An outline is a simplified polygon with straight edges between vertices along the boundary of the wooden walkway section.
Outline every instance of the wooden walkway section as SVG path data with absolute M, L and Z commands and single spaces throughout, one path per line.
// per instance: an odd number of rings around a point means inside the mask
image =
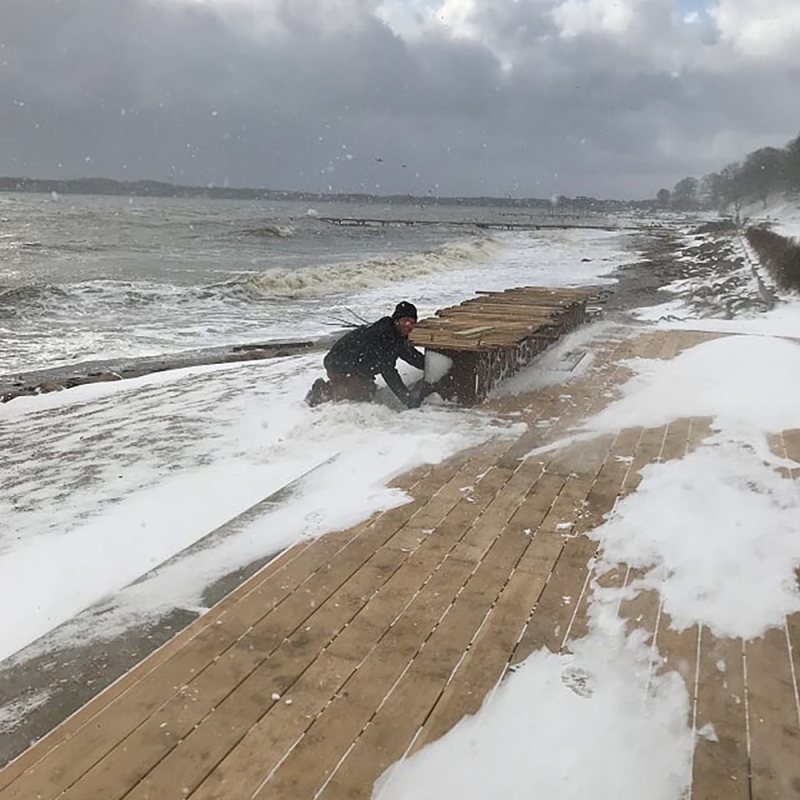
M 454 306 L 437 311 L 435 316 L 421 320 L 410 336 L 410 343 L 444 355 L 453 365 L 444 379 L 437 383 L 437 392 L 447 399 L 452 399 L 464 405 L 473 405 L 486 399 L 494 387 L 530 363 L 558 339 L 585 322 L 586 303 L 598 292 L 580 289 L 525 286 L 496 292 L 480 291 L 477 296 Z
M 705 334 L 656 332 L 635 338 L 611 337 L 596 347 L 593 368 L 581 380 L 495 403 L 492 410 L 528 423 L 519 439 L 496 442 L 405 476 L 397 483 L 413 500 L 348 530 L 295 546 L 0 773 L 0 800 L 156 800 L 333 799 L 371 797 L 375 780 L 394 762 L 445 733 L 466 714 L 474 713 L 510 666 L 542 647 L 558 652 L 586 633 L 589 578 L 597 544 L 583 534 L 600 523 L 620 497 L 635 490 L 644 464 L 682 457 L 708 435 L 708 419 L 683 419 L 659 429 L 634 429 L 522 460 L 532 448 L 560 438 L 577 421 L 599 409 L 627 375 L 621 358 L 666 358 L 709 337 Z M 656 593 L 637 597 L 621 610 L 635 627 L 644 628 L 670 667 L 683 674 L 692 702 L 690 723 L 697 729 L 712 721 L 719 741 L 699 740 L 694 761 L 693 800 L 800 798 L 800 714 L 797 678 L 800 665 L 800 614 L 757 641 L 717 640 L 704 628 L 677 633 L 669 627 Z M 773 442 L 776 448 L 800 460 L 800 431 L 787 431 Z M 635 576 L 622 568 L 606 579 L 623 585 Z

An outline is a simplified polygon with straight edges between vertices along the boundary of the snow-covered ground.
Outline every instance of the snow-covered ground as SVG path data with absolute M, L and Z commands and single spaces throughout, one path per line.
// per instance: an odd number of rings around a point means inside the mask
M 761 202 L 745 206 L 742 210 L 744 216 L 755 222 L 765 221 L 770 223 L 774 231 L 784 236 L 800 239 L 800 196 L 774 196 L 768 199 L 766 206 Z

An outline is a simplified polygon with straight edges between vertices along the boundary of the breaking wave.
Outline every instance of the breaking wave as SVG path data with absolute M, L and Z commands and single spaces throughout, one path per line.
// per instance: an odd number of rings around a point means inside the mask
M 295 231 L 294 227 L 290 225 L 270 224 L 264 224 L 253 227 L 244 229 L 239 233 L 246 236 L 270 238 L 271 237 L 284 238 L 288 238 L 295 235 Z
M 8 286 L 0 286 L 0 318 L 9 318 L 17 316 L 22 309 L 33 309 L 42 311 L 54 305 L 61 305 L 69 293 L 58 286 L 50 284 L 32 284 L 30 285 Z
M 377 258 L 295 269 L 276 269 L 254 274 L 246 274 L 216 287 L 235 295 L 244 295 L 254 299 L 315 297 L 333 293 L 367 289 L 383 285 L 404 281 L 438 272 L 461 268 L 471 263 L 478 263 L 486 260 L 503 248 L 503 243 L 491 236 L 463 242 L 448 244 L 426 252 L 395 257 Z
M 132 309 L 137 307 L 192 300 L 193 289 L 187 290 L 167 285 L 143 282 L 138 283 L 107 280 L 98 280 L 71 284 L 31 284 L 8 287 L 0 286 L 0 319 L 16 319 L 38 317 L 50 317 L 55 318 L 72 315 L 81 316 L 99 310 L 110 311 Z
M 226 309 L 273 301 L 313 300 L 339 293 L 353 293 L 487 261 L 504 247 L 502 242 L 490 236 L 446 245 L 421 253 L 295 268 L 277 268 L 255 273 L 242 273 L 224 282 L 189 286 L 158 282 L 97 279 L 64 284 L 36 283 L 7 286 L 0 284 L 0 319 L 18 319 L 47 318 L 54 322 L 59 319 L 85 317 L 94 314 L 120 314 L 122 319 L 128 314 L 139 314 L 145 309 L 151 309 L 150 313 L 198 314 L 222 312 Z

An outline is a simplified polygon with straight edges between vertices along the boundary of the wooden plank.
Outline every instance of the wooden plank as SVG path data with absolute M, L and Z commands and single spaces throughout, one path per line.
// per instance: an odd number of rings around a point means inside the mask
M 675 420 L 663 428 L 649 429 L 643 433 L 641 450 L 635 455 L 632 467 L 634 477 L 630 479 L 626 488 L 631 491 L 641 480 L 641 470 L 650 463 L 682 458 L 685 454 L 691 426 L 691 419 Z M 621 601 L 619 615 L 628 621 L 628 629 L 644 630 L 651 634 L 651 639 L 658 629 L 661 598 L 658 592 L 639 590 L 634 597 Z M 631 569 L 626 578 L 626 587 L 633 586 L 649 572 L 649 568 Z M 663 638 L 658 643 L 667 646 L 684 646 L 683 640 L 662 630 L 662 637 L 667 636 L 666 642 Z M 685 680 L 691 676 L 684 675 Z
M 701 446 L 707 438 L 711 436 L 713 431 L 711 427 L 712 419 L 708 417 L 703 418 L 692 418 L 687 445 L 687 452 L 693 452 Z
M 491 449 L 470 460 L 449 480 L 438 488 L 428 501 L 411 516 L 401 530 L 387 542 L 386 546 L 402 549 L 414 548 L 442 522 L 458 503 L 464 499 L 469 489 L 487 478 L 493 467 L 492 462 L 501 457 L 502 449 Z M 496 488 L 496 484 L 494 475 L 490 485 Z
M 662 606 L 657 618 L 654 647 L 664 661 L 656 667 L 658 672 L 675 671 L 679 673 L 686 684 L 690 697 L 695 698 L 695 685 L 697 677 L 697 661 L 700 631 L 697 625 L 680 631 L 672 627 L 670 618 L 664 611 Z M 693 719 L 694 711 L 694 700 L 690 713 Z
M 485 325 L 483 326 L 474 327 L 461 330 L 453 330 L 452 335 L 461 337 L 472 336 L 482 333 L 494 330 L 496 326 L 489 326 Z
M 605 437 L 593 441 L 581 448 L 570 448 L 559 455 L 558 463 L 553 462 L 547 467 L 549 474 L 564 474 L 565 482 L 548 515 L 540 524 L 540 532 L 549 532 L 561 535 L 573 531 L 587 510 L 587 499 L 595 483 L 599 472 L 605 462 L 605 458 L 612 443 L 612 437 Z
M 600 465 L 593 483 L 583 503 L 583 508 L 571 531 L 572 535 L 582 534 L 593 530 L 602 524 L 615 506 L 619 497 L 642 439 L 642 429 L 627 429 L 618 435 L 607 452 L 606 458 Z M 592 471 L 597 468 L 594 463 L 588 463 L 582 458 L 581 469 Z
M 785 452 L 787 457 L 800 464 L 800 429 L 783 430 L 782 436 Z M 799 477 L 796 469 L 795 471 L 795 477 Z
M 701 734 L 696 743 L 693 762 L 692 800 L 750 800 L 749 767 L 745 694 L 743 646 L 741 639 L 718 639 L 705 627 L 702 632 L 701 655 L 698 674 L 696 728 Z
M 486 695 L 496 686 L 508 667 L 509 659 L 526 624 L 531 610 L 537 603 L 562 546 L 552 547 L 554 538 L 533 536 L 485 623 L 481 628 L 429 716 L 424 722 L 419 735 L 415 741 L 412 752 L 444 735 L 464 716 L 477 713 Z
M 636 589 L 637 582 L 646 576 L 650 568 L 641 568 L 633 569 L 629 568 L 626 573 L 624 587 L 635 594 L 631 597 L 621 599 L 618 613 L 620 617 L 626 621 L 626 628 L 629 633 L 635 630 L 648 632 L 647 640 L 652 641 L 658 625 L 661 599 L 659 591 Z
M 642 439 L 643 430 L 638 428 L 623 431 L 618 435 L 587 496 L 582 514 L 567 532 L 571 535 L 585 534 L 601 525 L 615 506 L 621 493 L 632 463 Z M 594 564 L 588 573 L 565 636 L 565 642 L 569 639 L 579 639 L 587 635 L 589 622 L 589 605 L 591 598 L 590 584 L 594 573 Z
M 475 563 L 479 562 L 521 504 L 531 488 L 530 470 L 519 470 L 515 473 L 507 472 L 510 478 L 475 521 L 468 533 L 452 552 L 451 557 L 462 559 Z
M 794 680 L 792 674 L 786 630 L 782 627 L 770 629 L 762 638 L 745 643 L 746 681 L 750 738 L 751 787 L 752 797 L 767 800 L 800 796 L 800 724 L 798 719 Z
M 798 721 L 800 721 L 800 611 L 786 617 L 786 628 L 788 639 L 791 672 L 794 682 L 795 695 L 798 717 Z M 800 584 L 800 568 L 796 572 L 796 579 Z
M 577 601 L 588 572 L 588 563 L 595 553 L 597 544 L 584 536 L 564 541 L 560 554 L 523 635 L 516 647 L 510 663 L 517 664 L 525 660 L 530 654 L 543 647 L 547 647 L 552 652 L 557 652 L 561 649 L 568 626 L 573 614 L 572 603 Z
M 687 449 L 691 424 L 691 419 L 687 418 L 677 420 L 673 421 L 668 424 L 661 451 L 658 460 L 662 463 L 671 460 L 679 460 L 685 456 Z
M 786 617 L 786 629 L 788 641 L 788 653 L 790 661 L 790 671 L 794 682 L 795 700 L 797 708 L 798 720 L 800 720 L 800 611 Z M 782 432 L 781 438 L 782 450 L 781 455 L 794 461 L 797 466 L 791 469 L 790 473 L 795 482 L 796 493 L 800 498 L 800 492 L 797 487 L 797 483 L 800 478 L 800 429 L 790 429 Z M 797 584 L 800 585 L 800 567 L 795 572 Z
M 659 460 L 667 430 L 667 425 L 659 428 L 644 429 L 640 443 L 622 489 L 622 497 L 636 490 L 642 479 L 641 473 L 644 467 Z

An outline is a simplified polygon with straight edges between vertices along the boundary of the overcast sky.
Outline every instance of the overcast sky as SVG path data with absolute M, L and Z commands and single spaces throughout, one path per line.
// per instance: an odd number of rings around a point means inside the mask
M 0 0 L 0 175 L 43 177 L 103 176 L 121 179 L 147 178 L 183 183 L 336 191 L 463 195 L 649 197 L 687 175 L 701 176 L 766 145 L 783 146 L 800 131 L 800 0 Z

